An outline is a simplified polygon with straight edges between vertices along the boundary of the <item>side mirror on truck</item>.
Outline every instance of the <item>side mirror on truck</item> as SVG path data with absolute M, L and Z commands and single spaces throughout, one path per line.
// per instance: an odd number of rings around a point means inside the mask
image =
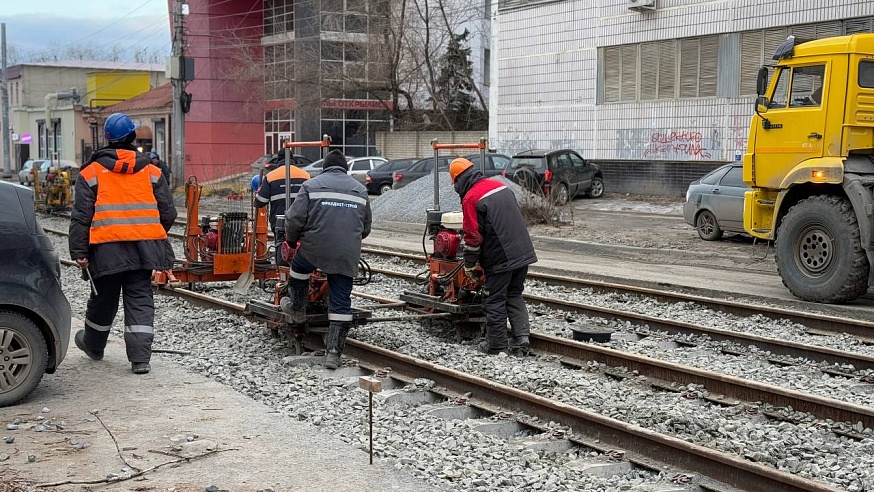
M 758 96 L 763 96 L 767 91 L 769 71 L 768 68 L 763 66 L 759 69 L 757 77 L 756 90 Z
M 761 95 L 757 97 L 755 102 L 756 106 L 756 113 L 765 113 L 769 110 L 770 101 L 768 97 Z

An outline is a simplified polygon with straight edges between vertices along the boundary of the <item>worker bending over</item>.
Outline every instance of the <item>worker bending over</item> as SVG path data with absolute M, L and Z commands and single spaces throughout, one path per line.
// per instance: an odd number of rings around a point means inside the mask
M 449 171 L 455 189 L 462 200 L 464 244 L 463 258 L 465 275 L 473 278 L 475 265 L 480 264 L 485 275 L 485 289 L 487 293 L 484 303 L 486 318 L 486 340 L 480 343 L 479 350 L 488 354 L 495 354 L 504 351 L 527 353 L 529 349 L 529 338 L 530 326 L 527 308 L 522 296 L 528 265 L 535 263 L 537 259 L 533 245 L 514 193 L 498 180 L 485 178 L 468 159 L 459 158 L 450 162 Z M 507 328 L 508 316 L 513 338 L 508 343 Z

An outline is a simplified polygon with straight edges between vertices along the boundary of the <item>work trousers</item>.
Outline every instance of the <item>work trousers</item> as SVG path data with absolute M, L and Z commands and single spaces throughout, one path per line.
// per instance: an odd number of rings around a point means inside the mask
M 486 273 L 485 278 L 485 287 L 487 295 L 484 301 L 484 309 L 486 317 L 486 339 L 490 347 L 494 349 L 504 349 L 508 348 L 507 327 L 508 318 L 514 338 L 529 336 L 530 328 L 528 313 L 526 305 L 522 295 L 528 267 L 524 266 L 517 269 L 498 273 Z
M 128 361 L 137 363 L 150 362 L 154 332 L 154 305 L 151 284 L 152 271 L 143 269 L 127 271 L 99 277 L 94 279 L 97 295 L 92 292 L 87 304 L 85 319 L 85 345 L 94 352 L 103 353 L 114 320 L 118 310 L 119 296 L 123 296 L 124 316 L 124 337 Z
M 353 278 L 340 274 L 327 274 L 329 295 L 328 310 L 328 320 L 336 322 L 351 322 L 353 319 L 351 303 L 351 296 L 353 285 Z M 298 252 L 291 260 L 290 287 L 294 291 L 295 286 L 308 285 L 310 275 L 316 268 Z

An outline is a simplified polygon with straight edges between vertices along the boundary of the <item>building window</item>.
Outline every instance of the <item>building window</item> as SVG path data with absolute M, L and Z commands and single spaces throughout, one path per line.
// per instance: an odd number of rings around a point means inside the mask
M 294 32 L 294 0 L 265 0 L 264 5 L 263 18 L 264 36 L 268 36 L 288 32 Z
M 265 92 L 265 100 L 286 99 L 291 97 L 291 89 L 295 76 L 293 59 L 293 46 L 289 43 L 264 46 Z
M 603 48 L 604 64 L 603 74 L 604 88 L 604 102 L 646 101 L 682 98 L 715 97 L 716 91 L 718 68 L 718 48 L 719 42 L 717 36 L 704 36 L 706 37 L 662 41 Z
M 281 109 L 279 110 L 271 110 L 265 111 L 265 154 L 272 154 L 278 152 L 284 142 L 292 140 L 294 134 L 292 130 L 294 123 L 292 110 L 286 109 Z
M 48 153 L 48 145 L 46 127 L 44 120 L 37 120 L 38 144 L 38 155 L 40 159 L 47 159 Z
M 376 155 L 375 138 L 376 132 L 385 129 L 388 119 L 388 113 L 383 111 L 348 110 L 332 109 L 322 109 L 321 114 L 321 134 L 330 134 L 332 141 L 331 148 L 339 148 L 348 156 L 359 157 Z
M 491 63 L 491 56 L 490 49 L 486 48 L 483 51 L 483 85 L 488 86 L 490 83 L 491 69 L 490 71 Z

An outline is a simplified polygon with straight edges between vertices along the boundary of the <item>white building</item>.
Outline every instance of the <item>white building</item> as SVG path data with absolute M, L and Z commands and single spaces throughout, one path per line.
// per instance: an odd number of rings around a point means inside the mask
M 874 30 L 874 0 L 501 0 L 493 17 L 492 39 L 493 69 L 490 104 L 490 145 L 507 154 L 530 148 L 572 148 L 602 165 L 608 191 L 666 194 L 682 194 L 689 182 L 723 162 L 738 160 L 745 148 L 754 99 L 756 72 L 761 65 L 770 61 L 775 47 L 793 33 L 799 41 Z

